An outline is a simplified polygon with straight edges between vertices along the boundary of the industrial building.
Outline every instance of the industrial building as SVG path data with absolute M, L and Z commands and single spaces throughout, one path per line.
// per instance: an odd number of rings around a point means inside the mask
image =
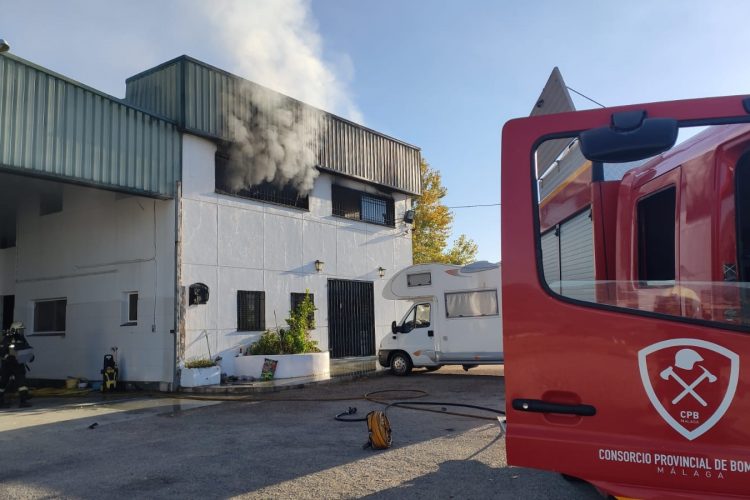
M 242 79 L 185 55 L 127 79 L 126 99 L 112 97 L 9 54 L 1 54 L 0 63 L 0 316 L 4 328 L 14 319 L 23 321 L 36 352 L 30 379 L 98 378 L 103 356 L 116 348 L 122 379 L 174 389 L 178 365 L 186 359 L 220 355 L 222 372 L 233 375 L 233 358 L 266 329 L 281 326 L 293 306 L 308 289 L 317 305 L 315 339 L 333 358 L 374 355 L 380 339 L 403 312 L 401 304 L 382 299 L 381 289 L 390 274 L 411 264 L 411 203 L 420 191 L 420 149 Z

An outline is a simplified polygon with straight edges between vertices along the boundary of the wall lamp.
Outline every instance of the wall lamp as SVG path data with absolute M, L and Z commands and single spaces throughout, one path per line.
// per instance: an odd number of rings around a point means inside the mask
M 385 275 L 386 268 L 380 267 L 379 266 L 378 271 L 380 278 L 383 278 Z
M 411 224 L 414 222 L 415 214 L 415 210 L 411 209 L 405 212 L 403 221 L 407 223 L 407 224 Z
M 6 52 L 10 50 L 10 43 L 3 39 L 0 39 L 0 53 Z
M 316 260 L 314 263 L 316 272 L 320 272 L 323 270 L 324 266 L 324 262 L 320 260 Z

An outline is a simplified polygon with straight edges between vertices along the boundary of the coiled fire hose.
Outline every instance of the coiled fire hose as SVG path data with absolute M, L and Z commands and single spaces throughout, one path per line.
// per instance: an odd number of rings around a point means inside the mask
M 367 423 L 369 437 L 363 448 L 370 447 L 377 450 L 390 448 L 392 444 L 392 432 L 387 412 L 391 407 L 398 407 L 439 413 L 488 420 L 494 420 L 498 417 L 485 417 L 468 413 L 448 412 L 445 407 L 460 407 L 495 413 L 499 415 L 505 415 L 505 411 L 470 404 L 422 401 L 399 401 L 387 403 L 381 399 L 372 397 L 377 394 L 397 392 L 409 392 L 418 394 L 415 399 L 428 395 L 425 391 L 404 389 L 375 391 L 364 395 L 364 399 L 380 404 L 387 404 L 383 411 L 376 410 L 370 411 L 365 417 L 359 418 L 349 417 L 357 413 L 357 407 L 350 407 L 345 411 L 338 414 L 334 417 L 337 421 L 348 422 L 357 422 L 366 421 Z M 440 410 L 416 407 L 421 406 L 441 406 Z

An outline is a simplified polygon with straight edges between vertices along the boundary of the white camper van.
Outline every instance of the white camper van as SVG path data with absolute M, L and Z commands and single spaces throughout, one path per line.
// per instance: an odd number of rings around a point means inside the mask
M 463 365 L 465 370 L 480 364 L 503 364 L 501 301 L 501 271 L 499 263 L 477 262 L 463 267 L 443 264 L 420 264 L 411 266 L 395 274 L 384 287 L 383 298 L 394 300 L 409 300 L 413 305 L 401 320 L 392 322 L 392 334 L 383 338 L 378 351 L 379 363 L 397 375 L 407 375 L 414 366 L 435 370 L 446 364 Z

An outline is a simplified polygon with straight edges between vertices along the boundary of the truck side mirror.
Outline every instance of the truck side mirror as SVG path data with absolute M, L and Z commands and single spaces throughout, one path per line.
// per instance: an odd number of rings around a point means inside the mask
M 676 120 L 667 118 L 647 118 L 646 111 L 627 111 L 612 113 L 610 127 L 604 127 L 583 131 L 579 136 L 582 154 L 588 159 L 595 162 L 612 163 L 621 163 L 645 159 L 668 150 L 675 144 L 678 133 L 678 125 Z
M 391 330 L 393 334 L 399 333 L 399 328 L 396 321 L 393 321 L 391 325 Z

